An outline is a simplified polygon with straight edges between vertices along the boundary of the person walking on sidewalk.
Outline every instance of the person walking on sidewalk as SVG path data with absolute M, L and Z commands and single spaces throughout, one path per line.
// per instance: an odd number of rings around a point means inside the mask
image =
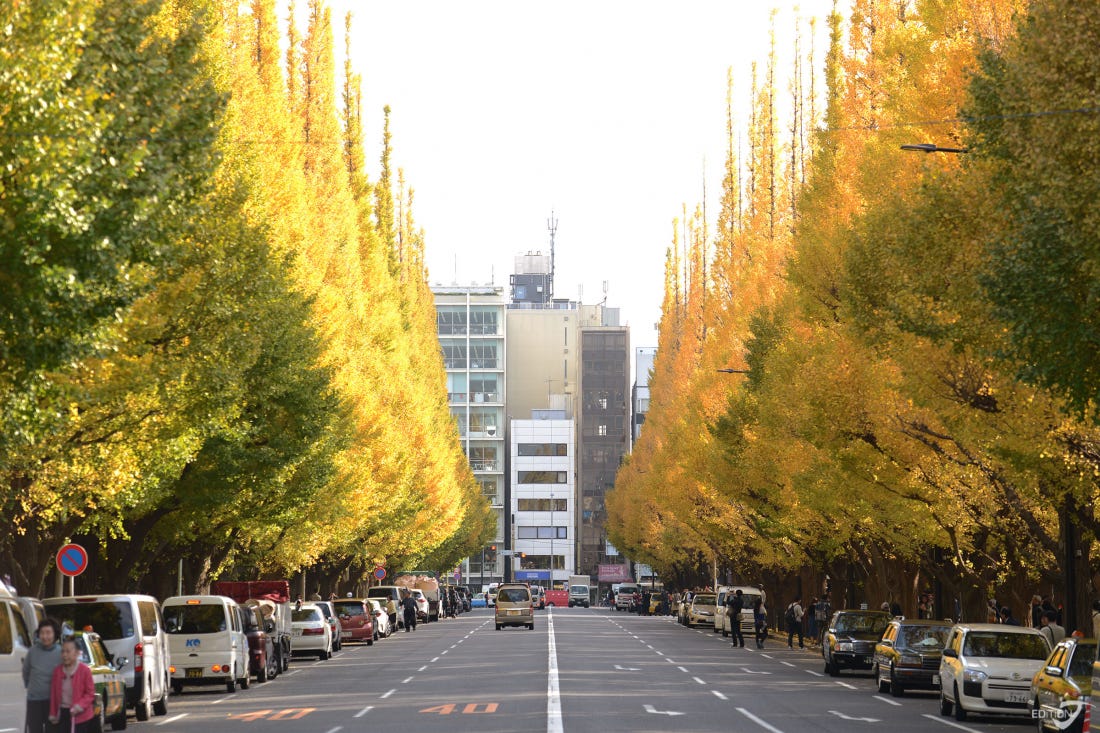
M 767 612 L 762 598 L 756 598 L 753 608 L 755 637 L 757 648 L 764 648 L 764 642 L 768 636 L 767 617 Z
M 733 594 L 727 594 L 726 612 L 728 617 L 732 636 L 732 646 L 742 648 L 746 645 L 741 627 L 741 614 L 744 607 L 743 593 L 741 589 L 737 589 Z
M 797 633 L 799 642 L 799 649 L 804 648 L 804 644 L 802 630 L 803 611 L 800 597 L 797 597 L 787 608 L 785 614 L 785 618 L 788 634 L 788 647 L 793 649 L 793 638 Z

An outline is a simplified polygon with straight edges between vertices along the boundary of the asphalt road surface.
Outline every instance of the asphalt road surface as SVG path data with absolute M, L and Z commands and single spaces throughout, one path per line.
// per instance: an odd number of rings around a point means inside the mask
M 940 731 L 1017 732 L 1034 727 L 1029 718 L 973 718 L 964 724 L 939 715 L 936 693 L 909 692 L 901 700 L 877 693 L 868 673 L 843 672 L 839 680 L 824 675 L 819 653 L 787 648 L 784 640 L 770 639 L 764 650 L 731 648 L 729 641 L 708 629 L 690 630 L 665 617 L 638 617 L 601 608 L 538 611 L 534 632 L 520 627 L 495 630 L 491 610 L 478 610 L 443 622 L 420 625 L 415 633 L 400 632 L 369 647 L 349 644 L 327 661 L 296 659 L 289 672 L 268 683 L 228 695 L 223 688 L 190 688 L 170 699 L 168 715 L 129 725 L 154 733 L 274 732 L 299 733 L 354 733 L 366 731 L 534 732 L 699 731 L 763 733 L 889 731 L 893 733 Z

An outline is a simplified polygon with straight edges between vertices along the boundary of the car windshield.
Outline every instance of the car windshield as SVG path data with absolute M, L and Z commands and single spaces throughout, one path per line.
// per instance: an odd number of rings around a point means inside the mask
M 302 609 L 292 611 L 292 622 L 314 622 L 323 620 L 320 613 L 319 609 L 316 608 Z
M 760 596 L 757 594 L 743 593 L 742 600 L 742 608 L 745 610 L 751 610 L 755 605 L 758 600 L 760 600 Z
M 391 589 L 387 588 L 376 587 L 368 589 L 367 597 L 382 598 L 391 598 L 393 594 Z
M 902 626 L 899 631 L 896 643 L 897 648 L 909 648 L 923 650 L 942 650 L 946 644 L 947 638 L 950 631 L 950 626 Z
M 86 629 L 90 627 L 104 639 L 111 640 L 128 638 L 134 636 L 134 624 L 130 604 L 123 601 L 104 601 L 99 602 L 51 604 L 48 609 L 48 613 L 70 629 Z
M 226 624 L 225 611 L 221 605 L 185 605 L 165 607 L 163 613 L 165 618 L 168 634 L 200 634 L 221 632 L 226 630 Z
M 835 629 L 839 633 L 881 634 L 885 629 L 890 619 L 883 615 L 851 614 L 840 615 L 836 622 Z
M 1009 658 L 1045 660 L 1049 652 L 1045 640 L 1037 634 L 990 631 L 971 631 L 967 635 L 963 645 L 963 654 L 975 657 Z
M 529 593 L 526 589 L 514 588 L 507 588 L 499 591 L 498 600 L 502 602 L 524 602 L 530 599 Z
M 335 604 L 337 612 L 341 615 L 352 616 L 361 616 L 365 614 L 364 604 L 360 601 L 349 601 L 343 602 L 337 601 Z
M 1075 646 L 1070 663 L 1069 674 L 1070 677 L 1091 676 L 1093 669 L 1093 661 L 1097 655 L 1097 646 L 1094 644 L 1084 644 L 1079 642 Z
M 697 595 L 692 602 L 696 605 L 716 605 L 716 597 L 713 595 Z

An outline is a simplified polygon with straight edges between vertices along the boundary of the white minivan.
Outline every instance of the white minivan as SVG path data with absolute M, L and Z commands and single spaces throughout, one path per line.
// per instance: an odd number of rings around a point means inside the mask
M 242 627 L 237 603 L 228 597 L 212 595 L 190 595 L 167 598 L 162 605 L 173 663 L 170 669 L 172 690 L 179 695 L 185 685 L 224 684 L 228 692 L 235 692 L 237 684 L 243 689 L 249 688 L 249 654 L 247 637 Z
M 30 648 L 32 641 L 20 607 L 14 595 L 0 581 L 0 730 L 10 729 L 14 731 L 23 731 L 25 724 L 26 695 L 21 673 L 23 660 Z
M 127 706 L 133 708 L 138 721 L 147 720 L 151 714 L 162 716 L 167 714 L 170 656 L 168 640 L 159 604 L 155 598 L 146 595 L 112 594 L 108 595 L 47 598 L 43 600 L 47 614 L 60 622 L 64 629 L 93 631 L 99 634 L 112 659 L 124 658 L 128 661 L 120 668 L 126 687 Z

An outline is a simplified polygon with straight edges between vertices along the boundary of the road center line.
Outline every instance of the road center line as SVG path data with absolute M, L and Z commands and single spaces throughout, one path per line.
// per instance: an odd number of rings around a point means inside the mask
M 759 726 L 772 733 L 783 733 L 781 730 L 773 726 L 742 707 L 738 707 L 737 710 L 747 718 Z
M 380 696 L 381 699 L 386 699 L 388 698 L 397 691 L 396 689 L 392 689 Z
M 155 724 L 161 726 L 181 719 L 187 716 L 189 713 L 183 713 L 172 717 L 163 720 Z M 16 729 L 10 729 L 14 731 Z
M 547 700 L 547 733 L 563 733 L 563 725 L 557 663 L 555 636 L 553 622 L 553 610 L 549 609 L 547 615 L 548 639 L 548 677 Z
M 367 706 L 361 710 L 352 717 L 359 718 L 363 716 L 371 710 L 373 709 L 373 706 Z
M 924 714 L 923 717 L 936 721 L 948 726 L 971 733 L 979 733 L 976 729 L 964 726 L 949 720 L 930 714 Z

